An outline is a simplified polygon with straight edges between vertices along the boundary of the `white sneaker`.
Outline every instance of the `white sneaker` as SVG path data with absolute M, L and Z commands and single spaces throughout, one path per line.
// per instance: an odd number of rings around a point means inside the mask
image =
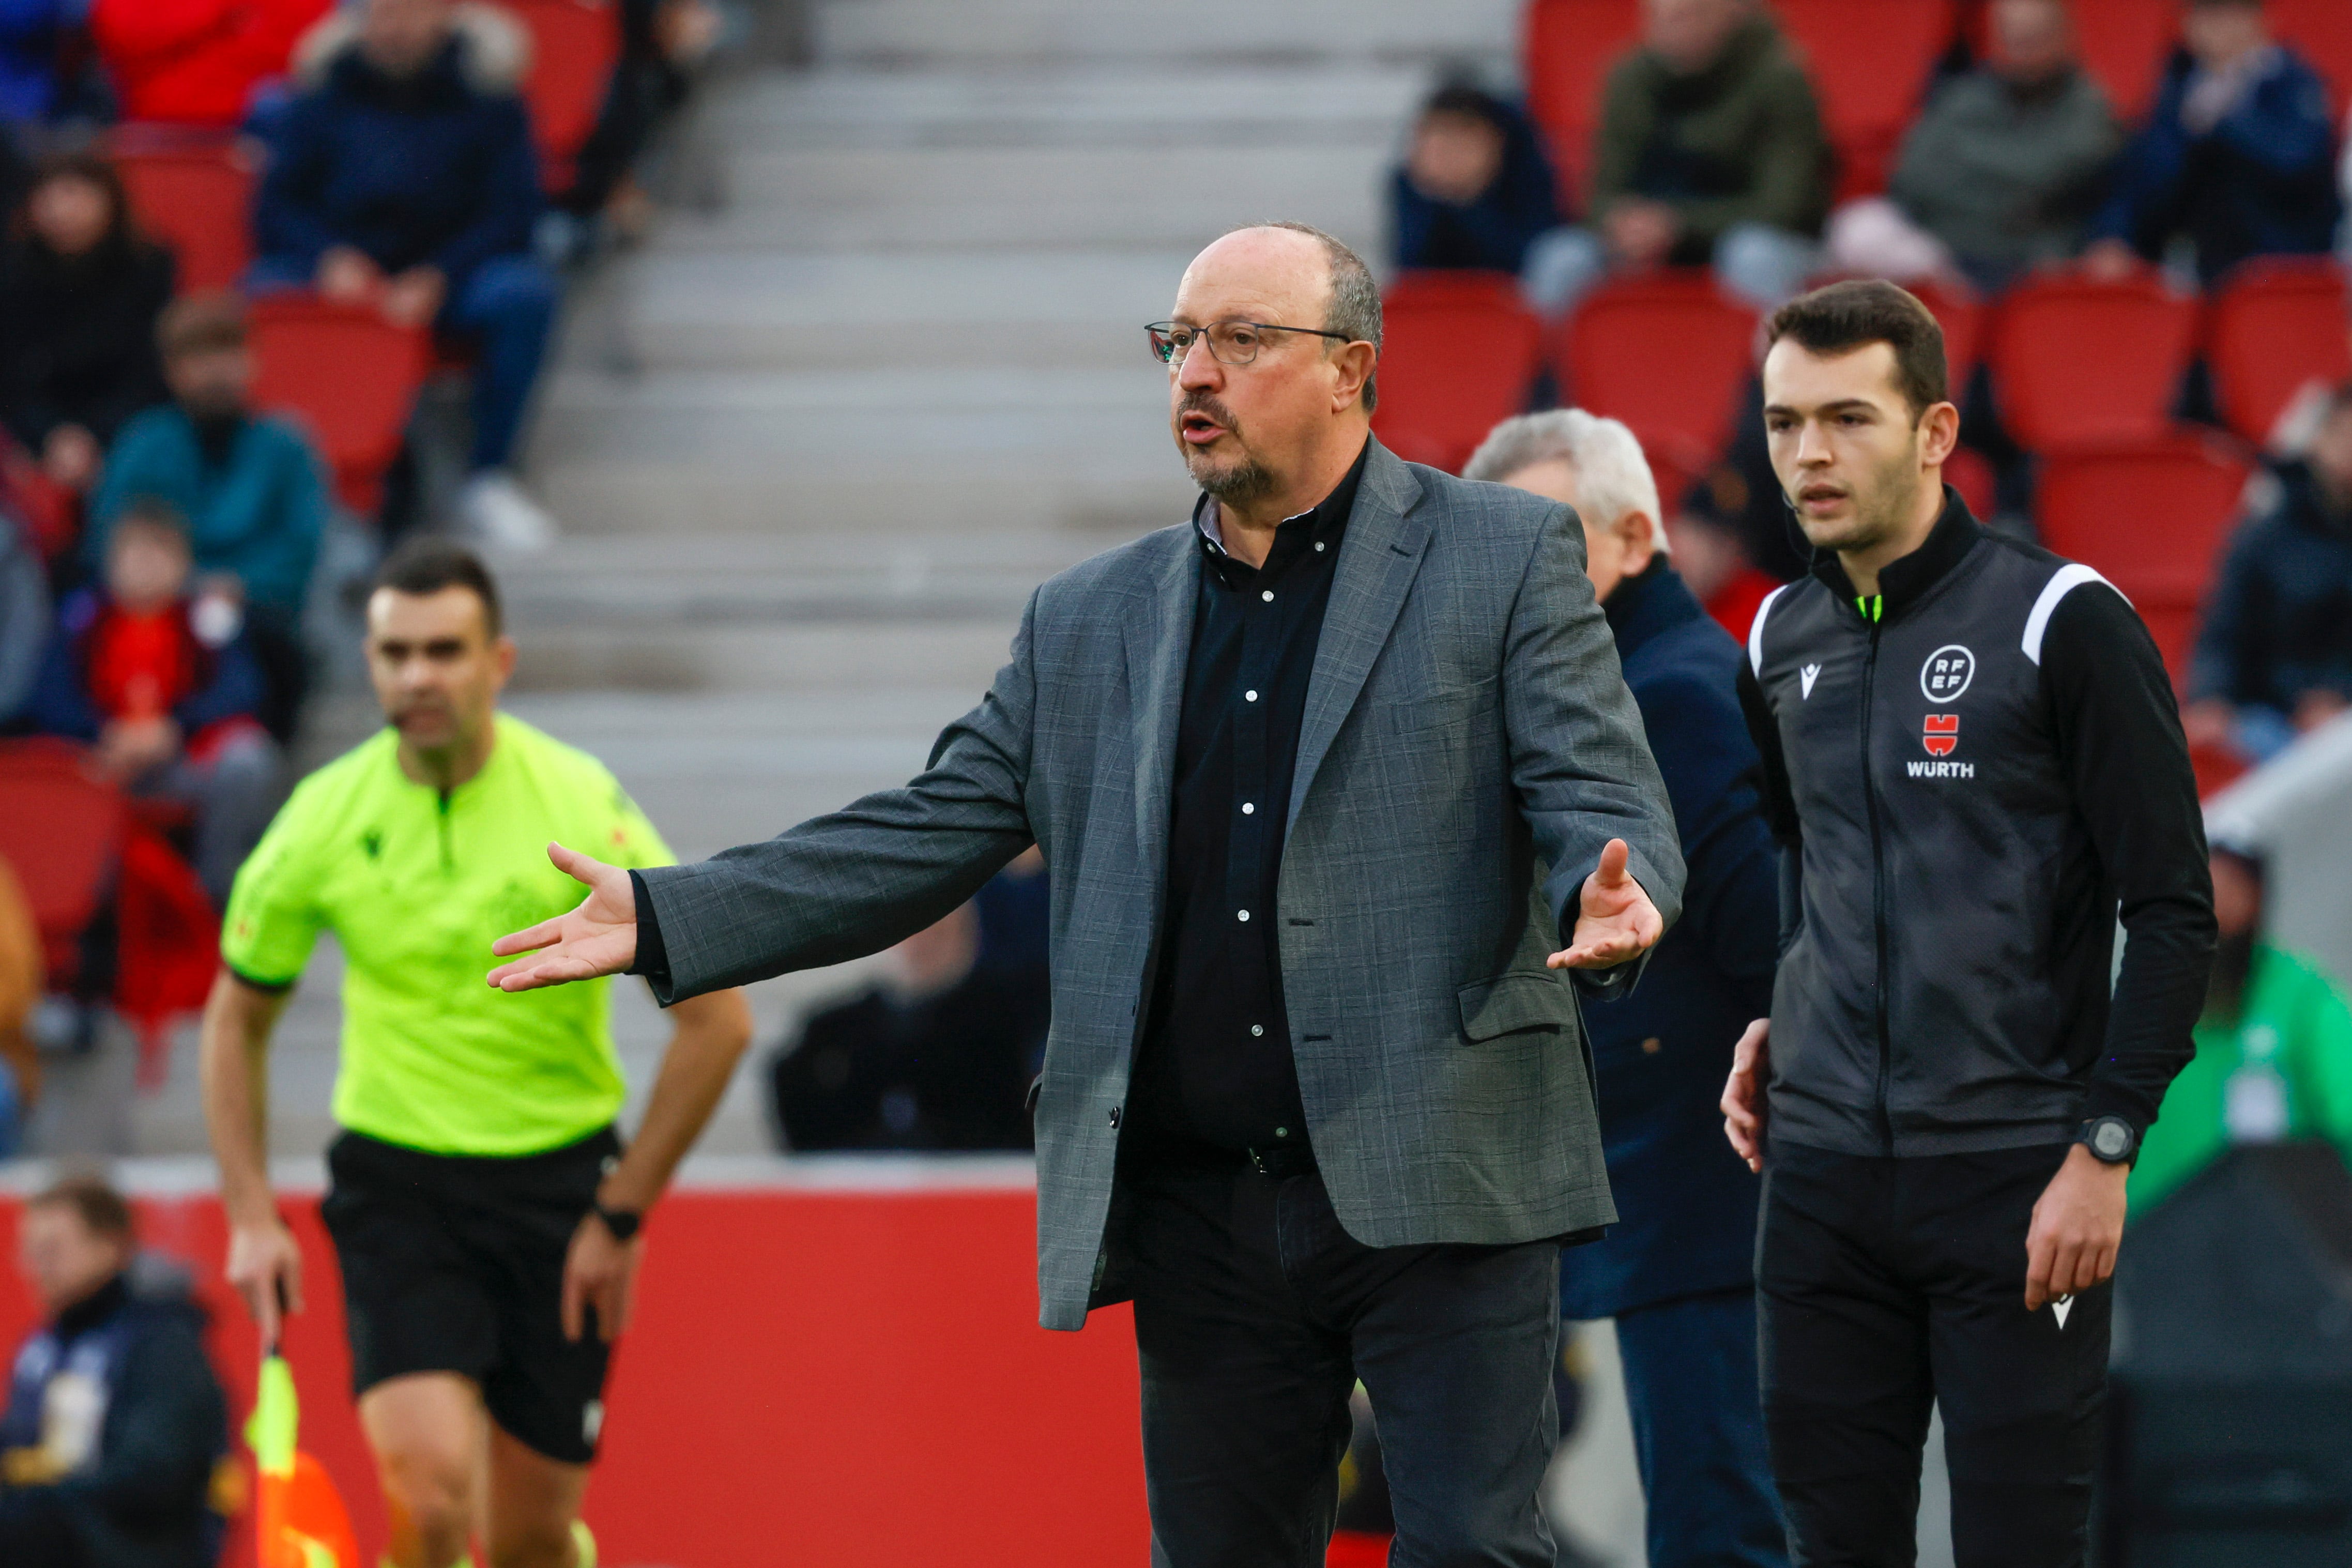
M 467 532 L 476 540 L 497 550 L 521 554 L 544 550 L 553 543 L 561 531 L 553 516 L 525 491 L 510 475 L 501 470 L 488 470 L 468 480 L 459 494 L 457 511 Z

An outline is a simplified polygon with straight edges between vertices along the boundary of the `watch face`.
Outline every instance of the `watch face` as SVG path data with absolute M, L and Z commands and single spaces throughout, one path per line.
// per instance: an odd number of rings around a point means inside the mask
M 2128 1150 L 2131 1139 L 2127 1126 L 2117 1121 L 2104 1121 L 2095 1127 L 2092 1138 L 2094 1152 L 2104 1158 L 2111 1161 L 2122 1158 Z

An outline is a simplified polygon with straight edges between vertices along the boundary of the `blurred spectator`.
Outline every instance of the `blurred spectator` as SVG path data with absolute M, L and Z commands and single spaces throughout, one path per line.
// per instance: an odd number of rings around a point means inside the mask
M 0 120 L 11 127 L 38 126 L 70 108 L 79 75 L 72 54 L 80 39 L 89 0 L 0 0 Z
M 1818 257 L 1817 237 L 1829 204 L 1830 157 L 1811 86 L 1770 17 L 1754 0 L 1644 0 L 1645 42 L 1613 67 L 1608 78 L 1595 148 L 1594 228 L 1557 230 L 1534 247 L 1525 273 L 1530 299 L 1546 310 L 1564 311 L 1612 270 L 1639 271 L 1666 265 L 1712 265 L 1726 287 L 1767 308 L 1794 294 Z
M 575 158 L 572 183 L 552 204 L 563 213 L 583 223 L 603 216 L 623 234 L 635 236 L 650 222 L 649 200 L 632 176 L 632 169 L 661 120 L 684 104 L 695 69 L 716 45 L 724 23 L 709 0 L 619 0 L 621 49 L 597 122 Z
M 187 521 L 195 570 L 242 601 L 250 643 L 267 681 L 262 722 L 280 740 L 290 738 L 308 680 L 299 622 L 330 504 L 320 461 L 303 434 L 284 421 L 254 413 L 247 400 L 254 372 L 242 305 L 231 296 L 197 297 L 176 300 L 163 314 L 158 331 L 164 373 L 174 401 L 142 413 L 123 428 L 109 455 L 83 546 L 84 559 L 93 575 L 103 563 L 113 522 L 133 501 L 160 499 Z
M 1472 85 L 1442 86 L 1424 104 L 1413 127 L 1404 161 L 1391 175 L 1391 193 L 1396 262 L 1400 268 L 1479 269 L 1519 273 L 1534 238 L 1558 225 L 1554 175 L 1531 125 L 1518 111 Z
M 14 518 L 0 511 L 0 733 L 6 733 L 29 697 L 51 630 L 47 574 L 39 554 Z
M 2133 1215 L 2185 1182 L 2233 1144 L 2325 1136 L 2352 1163 L 2352 1010 L 2341 991 L 2308 959 L 2278 948 L 2264 938 L 2264 872 L 2261 862 L 2222 848 L 2210 857 L 2220 936 L 2206 1011 L 2195 1032 L 2196 1054 L 2166 1092 L 2160 1117 L 2145 1138 L 2128 1186 Z
M 96 765 L 139 797 L 179 802 L 194 811 L 194 866 L 216 909 L 224 904 L 236 870 L 266 826 L 275 805 L 278 750 L 255 718 L 263 685 L 244 637 L 239 605 L 227 594 L 189 592 L 191 561 L 186 535 L 175 515 L 159 503 L 141 502 L 114 522 L 101 584 L 69 598 L 61 612 L 29 708 L 42 732 L 94 744 Z
M 2336 141 L 2325 82 L 2301 56 L 2270 37 L 2261 0 L 2187 0 L 2182 26 L 2184 45 L 2166 73 L 2149 123 L 2130 143 L 2118 167 L 2112 195 L 2091 226 L 2096 239 L 2084 258 L 2094 276 L 2120 277 L 2144 259 L 2159 259 L 2176 237 L 2192 246 L 2199 277 L 2209 285 L 2239 261 L 2256 256 L 2329 253 L 2341 210 L 2335 184 Z
M 856 998 L 813 1014 L 795 1045 L 773 1057 L 770 1069 L 774 1108 L 784 1146 L 793 1151 L 920 1149 L 949 1151 L 1031 1148 L 1027 1092 L 1041 1065 L 1051 1011 L 1045 958 L 1045 883 L 1034 850 L 986 886 L 979 897 L 890 951 L 896 972 Z
M 2081 67 L 2064 0 L 1995 0 L 1990 10 L 1990 53 L 1987 65 L 1946 82 L 1909 131 L 1885 198 L 1859 201 L 1838 212 L 1831 225 L 1831 265 L 1840 270 L 1903 278 L 1956 270 L 1986 293 L 1998 294 L 2026 269 L 2074 256 L 2123 136 L 2102 90 Z
M 2265 761 L 2305 731 L 2352 704 L 2352 382 L 2336 390 L 2304 461 L 2280 464 L 2275 500 L 2238 527 L 2205 610 L 2189 676 L 2184 724 L 2192 744 L 2228 747 L 2251 761 Z
M 18 231 L 0 254 L 0 421 L 39 461 L 51 480 L 70 490 L 84 490 L 96 480 L 106 445 L 125 420 L 166 397 L 155 341 L 156 319 L 173 293 L 175 266 L 170 253 L 135 235 L 119 174 L 104 157 L 84 151 L 51 156 L 37 168 Z
M 551 537 L 554 523 L 508 473 L 557 304 L 557 280 L 530 251 L 541 206 L 539 174 L 526 110 L 516 91 L 528 47 L 519 24 L 486 6 L 452 7 L 446 0 L 369 0 L 316 27 L 297 56 L 301 95 L 288 110 L 257 205 L 257 287 L 315 287 L 330 299 L 373 302 L 393 320 L 436 329 L 480 346 L 474 371 L 472 473 L 459 501 L 462 517 L 478 538 L 512 548 L 535 548 Z
M 29 1200 L 20 1220 L 21 1270 L 47 1319 L 16 1355 L 6 1412 L 0 1419 L 0 1561 L 12 1568 L 215 1568 L 222 1543 L 223 1521 L 212 1505 L 217 1469 L 228 1452 L 227 1402 L 203 1347 L 204 1313 L 191 1298 L 184 1271 L 135 1256 L 132 1216 L 122 1197 L 96 1177 L 67 1179 Z
M 250 109 L 256 88 L 283 73 L 298 39 L 333 5 L 333 0 L 93 0 L 89 28 L 116 89 L 122 119 L 226 128 L 240 124 Z
M 44 981 L 42 948 L 34 914 L 19 882 L 5 857 L 0 857 L 0 1160 L 21 1154 L 26 1123 L 41 1088 L 39 1058 L 31 1030 L 32 1013 L 42 998 Z

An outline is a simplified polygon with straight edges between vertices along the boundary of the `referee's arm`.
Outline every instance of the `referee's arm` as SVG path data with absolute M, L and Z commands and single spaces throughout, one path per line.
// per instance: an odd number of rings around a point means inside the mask
M 221 1197 L 231 1231 L 226 1279 L 244 1296 L 266 1346 L 277 1342 L 281 1310 L 299 1312 L 302 1308 L 300 1252 L 276 1207 L 267 1166 L 268 1085 L 267 1060 L 272 1033 L 292 988 L 291 985 L 266 986 L 247 979 L 224 965 L 217 976 L 202 1018 L 199 1077 L 207 1128 L 220 1175 Z

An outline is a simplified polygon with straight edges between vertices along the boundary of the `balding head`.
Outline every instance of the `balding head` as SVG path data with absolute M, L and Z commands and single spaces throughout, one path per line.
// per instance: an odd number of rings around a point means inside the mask
M 1252 326 L 1237 342 L 1213 351 L 1218 334 L 1201 331 L 1171 367 L 1171 430 L 1195 481 L 1229 506 L 1286 505 L 1302 487 L 1313 487 L 1336 458 L 1342 476 L 1368 434 L 1380 326 L 1377 287 L 1360 257 L 1334 238 L 1302 225 L 1267 224 L 1232 231 L 1199 253 L 1181 279 L 1171 319 L 1181 329 L 1211 329 L 1234 322 Z M 1322 497 L 1319 491 L 1296 509 L 1305 511 Z

